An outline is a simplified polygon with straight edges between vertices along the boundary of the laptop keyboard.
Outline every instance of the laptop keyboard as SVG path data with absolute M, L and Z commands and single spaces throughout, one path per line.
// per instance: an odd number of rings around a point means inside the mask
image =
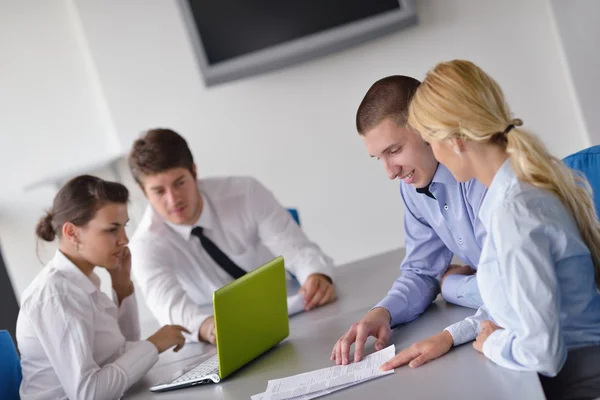
M 183 383 L 200 379 L 205 378 L 209 375 L 218 375 L 219 368 L 218 367 L 218 354 L 213 356 L 178 378 L 171 383 L 176 384 Z

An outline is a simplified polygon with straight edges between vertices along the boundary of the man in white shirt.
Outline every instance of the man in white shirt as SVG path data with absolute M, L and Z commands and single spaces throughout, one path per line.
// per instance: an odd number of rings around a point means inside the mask
M 249 271 L 257 268 L 274 256 L 283 255 L 288 270 L 300 283 L 307 311 L 335 300 L 336 294 L 332 283 L 333 269 L 332 260 L 310 241 L 272 194 L 255 179 L 247 177 L 214 178 L 197 180 L 196 167 L 186 141 L 177 133 L 168 129 L 152 129 L 134 143 L 129 158 L 129 164 L 131 171 L 150 203 L 129 246 L 132 253 L 133 272 L 150 308 L 160 323 L 170 323 L 184 326 L 192 332 L 194 339 L 215 343 L 214 319 L 200 306 L 211 302 L 213 292 Z

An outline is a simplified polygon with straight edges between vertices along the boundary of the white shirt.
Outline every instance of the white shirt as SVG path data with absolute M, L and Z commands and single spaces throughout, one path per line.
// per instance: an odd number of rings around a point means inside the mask
M 568 349 L 600 344 L 600 296 L 595 286 L 593 262 L 589 251 L 582 239 L 573 216 L 556 196 L 545 190 L 539 189 L 518 180 L 508 159 L 494 177 L 480 210 L 479 216 L 488 233 L 482 251 L 477 274 L 477 280 L 484 305 L 475 315 L 447 328 L 453 337 L 455 346 L 473 339 L 480 330 L 480 321 L 487 319 L 492 320 L 502 328 L 493 332 L 483 344 L 484 355 L 499 365 L 512 369 L 534 371 L 547 376 L 556 376 L 566 360 Z
M 137 305 L 134 295 L 127 297 L 117 309 L 116 293 L 114 302 L 99 289 L 101 279 L 93 273 L 89 278 L 58 250 L 54 257 L 36 277 L 23 294 L 17 324 L 16 337 L 20 353 L 23 378 L 20 389 L 20 396 L 22 400 L 37 399 L 109 399 L 113 400 L 122 396 L 125 390 L 147 373 L 158 359 L 158 352 L 155 346 L 147 341 L 139 341 L 140 333 Z
M 214 291 L 233 281 L 232 277 L 218 265 L 204 249 L 197 237 L 190 233 L 197 226 L 204 228 L 204 234 L 214 242 L 233 262 L 246 271 L 254 270 L 277 255 L 284 255 L 286 268 L 303 284 L 310 274 L 319 273 L 333 277 L 332 260 L 322 252 L 316 244 L 312 243 L 270 192 L 255 179 L 246 177 L 200 179 L 199 186 L 203 202 L 203 208 L 200 218 L 194 226 L 175 225 L 165 221 L 149 205 L 129 246 L 132 253 L 132 266 L 135 278 L 143 293 L 150 309 L 161 324 L 178 324 L 186 327 L 192 332 L 198 332 L 201 324 L 210 315 L 199 306 L 211 303 Z M 190 338 L 197 341 L 197 333 Z

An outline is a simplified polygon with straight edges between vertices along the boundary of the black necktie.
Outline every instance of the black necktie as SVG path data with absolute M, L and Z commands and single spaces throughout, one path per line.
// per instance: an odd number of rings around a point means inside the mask
M 202 245 L 207 252 L 216 263 L 221 267 L 231 276 L 236 279 L 246 274 L 246 272 L 237 265 L 224 253 L 216 246 L 214 242 L 204 235 L 202 226 L 193 228 L 191 233 L 199 238 Z

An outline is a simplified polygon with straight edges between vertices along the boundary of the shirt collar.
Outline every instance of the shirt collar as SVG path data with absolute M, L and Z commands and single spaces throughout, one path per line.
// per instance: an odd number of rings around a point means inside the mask
M 447 167 L 440 163 L 439 162 L 436 171 L 434 175 L 431 183 L 451 184 L 455 184 L 456 180 L 452 174 L 448 169 Z
M 431 182 L 426 186 L 421 188 L 416 188 L 416 192 L 420 194 L 424 194 L 429 197 L 435 200 L 436 199 L 434 195 L 432 194 L 430 190 Z
M 94 272 L 88 277 L 71 261 L 59 250 L 56 250 L 55 254 L 50 263 L 51 266 L 62 273 L 68 280 L 85 290 L 89 295 L 100 290 L 100 279 Z
M 456 180 L 448 169 L 440 163 L 438 163 L 434 175 L 432 179 L 427 186 L 420 188 L 416 188 L 417 193 L 423 194 L 435 199 L 435 197 L 431 191 L 431 190 L 435 185 L 437 183 L 444 184 L 444 185 L 456 183 Z
M 507 159 L 496 173 L 488 189 L 479 211 L 479 217 L 486 230 L 490 231 L 489 228 L 492 213 L 496 208 L 505 198 L 506 193 L 510 185 L 515 180 L 515 174 L 509 159 Z
M 203 206 L 201 214 L 199 218 L 194 225 L 185 225 L 175 224 L 167 220 L 163 220 L 167 225 L 186 240 L 189 240 L 192 234 L 192 230 L 196 227 L 201 227 L 206 229 L 210 229 L 214 224 L 214 212 L 211 204 L 206 195 L 201 192 L 200 191 L 200 195 L 202 199 Z

